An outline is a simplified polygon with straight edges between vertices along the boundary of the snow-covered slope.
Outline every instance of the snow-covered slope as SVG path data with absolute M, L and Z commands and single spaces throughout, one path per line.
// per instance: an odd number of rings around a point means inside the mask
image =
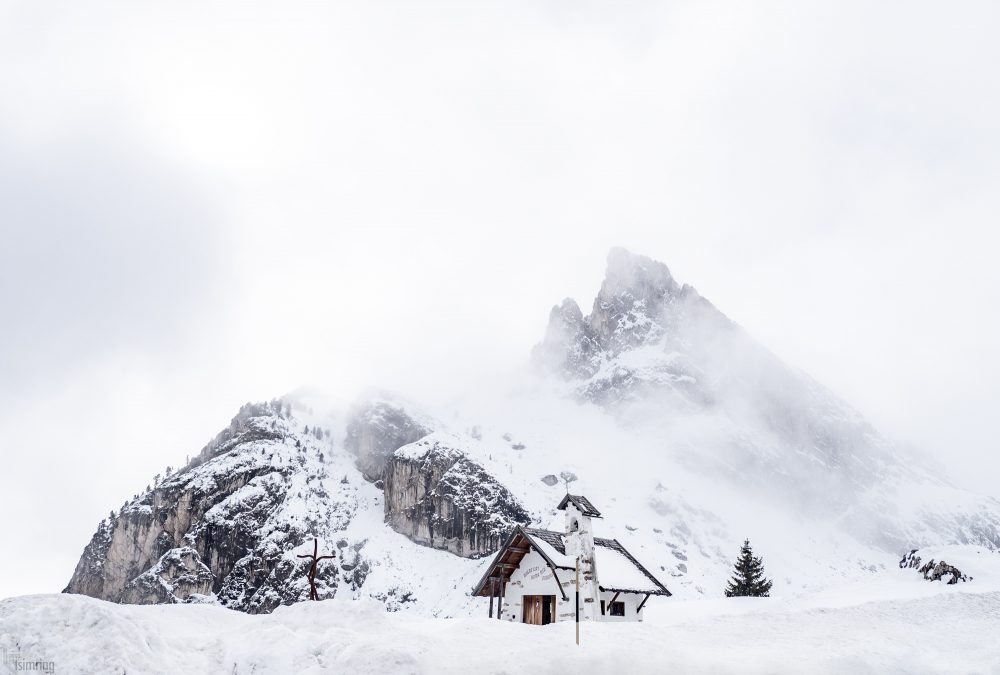
M 910 569 L 889 569 L 867 580 L 830 589 L 830 593 L 782 599 L 752 598 L 663 601 L 642 623 L 595 623 L 583 625 L 581 646 L 575 645 L 572 622 L 541 627 L 502 622 L 486 618 L 428 619 L 408 613 L 385 613 L 377 603 L 336 599 L 284 607 L 267 616 L 251 616 L 205 605 L 158 607 L 122 606 L 80 596 L 29 596 L 0 601 L 0 646 L 8 663 L 50 664 L 57 673 L 358 673 L 508 673 L 514 670 L 541 673 L 679 672 L 748 673 L 908 673 L 997 672 L 1000 660 L 1000 553 L 968 549 L 958 553 L 979 582 L 951 586 L 926 582 Z
M 374 598 L 386 606 L 442 617 L 485 610 L 467 595 L 487 556 L 515 523 L 559 528 L 555 508 L 565 489 L 555 478 L 568 471 L 578 477 L 571 489 L 586 496 L 605 514 L 594 534 L 619 540 L 680 598 L 719 596 L 742 539 L 749 537 L 775 580 L 773 595 L 781 597 L 872 577 L 896 565 L 903 552 L 928 545 L 979 544 L 990 550 L 1000 545 L 1000 502 L 965 492 L 896 450 L 860 414 L 809 377 L 782 363 L 688 286 L 678 285 L 664 265 L 616 248 L 611 254 L 606 277 L 588 317 L 570 300 L 553 309 L 547 333 L 524 371 L 455 395 L 453 405 L 431 407 L 385 394 L 365 398 L 349 411 L 328 411 L 300 395 L 248 407 L 186 467 L 152 486 L 101 524 L 66 590 L 120 602 L 216 602 L 249 612 L 266 612 L 307 597 L 304 554 L 314 536 L 338 558 L 319 567 L 320 597 Z

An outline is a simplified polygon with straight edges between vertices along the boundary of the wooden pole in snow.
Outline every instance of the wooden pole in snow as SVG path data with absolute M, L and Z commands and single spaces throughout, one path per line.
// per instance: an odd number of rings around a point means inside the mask
M 502 616 L 502 612 L 505 589 L 505 582 L 502 570 L 499 581 L 499 588 L 497 610 L 497 619 L 500 620 Z
M 576 644 L 580 645 L 580 600 L 579 596 L 580 592 L 580 561 L 579 556 L 576 559 L 576 583 L 575 581 L 576 588 L 575 597 L 576 609 Z

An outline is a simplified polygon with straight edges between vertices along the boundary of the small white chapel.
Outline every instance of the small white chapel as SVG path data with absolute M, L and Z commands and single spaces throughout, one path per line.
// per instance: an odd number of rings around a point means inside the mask
M 560 621 L 574 621 L 578 610 L 580 621 L 642 621 L 642 610 L 651 596 L 670 596 L 671 592 L 645 568 L 615 539 L 594 538 L 593 520 L 602 516 L 586 497 L 567 494 L 557 507 L 565 512 L 565 532 L 560 532 L 519 526 L 510 535 L 473 591 L 473 596 L 490 597 L 489 616 L 508 621 L 542 625 Z

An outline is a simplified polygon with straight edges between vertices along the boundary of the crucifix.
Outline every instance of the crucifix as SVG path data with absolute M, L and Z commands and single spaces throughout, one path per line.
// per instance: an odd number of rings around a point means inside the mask
M 311 558 L 312 562 L 307 574 L 310 585 L 310 594 L 309 599 L 318 601 L 319 599 L 315 583 L 315 578 L 318 562 L 325 559 L 332 559 L 336 556 L 330 555 L 318 556 L 318 540 L 314 538 L 314 552 L 310 555 L 298 555 L 297 558 Z

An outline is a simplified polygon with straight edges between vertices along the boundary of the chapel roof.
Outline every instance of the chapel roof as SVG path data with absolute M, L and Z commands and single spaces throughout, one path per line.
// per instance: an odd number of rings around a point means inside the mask
M 597 510 L 587 498 L 582 496 L 567 494 L 556 508 L 563 511 L 569 503 L 573 503 L 582 514 L 589 517 L 601 517 L 601 513 Z
M 573 569 L 575 561 L 566 555 L 564 533 L 536 528 L 527 528 L 518 526 L 511 534 L 474 590 L 473 595 L 489 596 L 489 581 L 494 578 L 505 580 L 516 569 L 527 552 L 525 545 L 534 547 L 552 569 Z M 593 543 L 601 551 L 595 551 L 597 574 L 601 590 L 608 591 L 670 596 L 670 591 L 630 554 L 617 539 L 595 538 Z

